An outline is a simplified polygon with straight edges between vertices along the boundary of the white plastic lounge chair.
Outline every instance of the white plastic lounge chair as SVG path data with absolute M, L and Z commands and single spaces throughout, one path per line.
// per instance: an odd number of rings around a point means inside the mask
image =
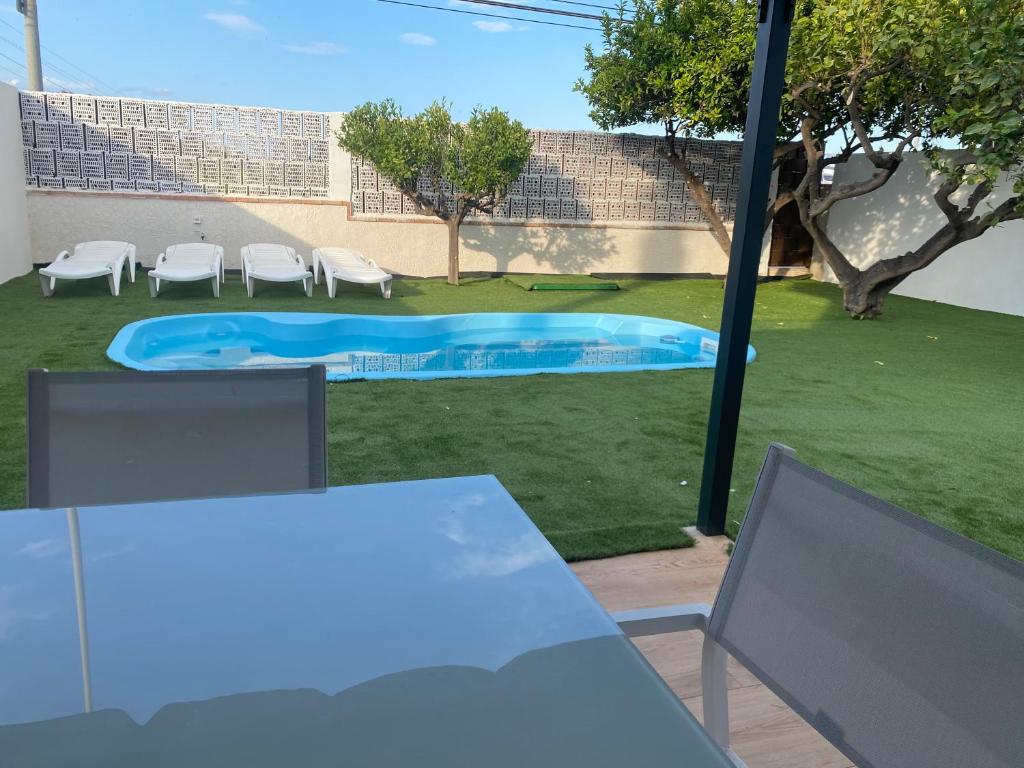
M 289 282 L 301 280 L 307 296 L 312 296 L 314 277 L 293 248 L 278 244 L 249 244 L 241 249 L 242 272 L 248 295 L 251 299 L 254 294 L 254 283 L 256 279 L 275 282 Z
M 61 251 L 53 263 L 39 270 L 41 287 L 45 297 L 52 296 L 57 279 L 74 280 L 102 277 L 107 277 L 112 296 L 119 296 L 121 276 L 126 264 L 129 270 L 129 280 L 134 283 L 135 277 L 136 247 L 131 243 L 116 241 L 92 241 L 77 244 L 72 253 Z
M 148 274 L 150 293 L 151 297 L 157 297 L 161 281 L 174 282 L 184 282 L 211 279 L 214 297 L 220 297 L 220 284 L 224 282 L 223 247 L 207 243 L 185 243 L 170 246 L 158 256 L 155 266 Z
M 318 283 L 321 268 L 327 283 L 329 297 L 335 298 L 337 280 L 361 284 L 379 284 L 384 298 L 390 298 L 393 276 L 380 268 L 373 260 L 354 250 L 337 247 L 319 248 L 313 251 L 313 264 L 314 278 Z

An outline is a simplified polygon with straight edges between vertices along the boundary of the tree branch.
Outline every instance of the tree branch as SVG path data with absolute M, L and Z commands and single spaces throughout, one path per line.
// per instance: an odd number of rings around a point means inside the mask
M 955 226 L 959 226 L 963 224 L 964 218 L 959 207 L 949 199 L 960 187 L 961 183 L 956 177 L 949 175 L 943 181 L 933 195 L 934 201 L 946 218 L 950 225 Z
M 995 225 L 1009 221 L 1024 219 L 1024 195 L 1017 195 L 1007 199 L 988 214 L 971 219 L 970 224 L 983 227 L 978 234 Z
M 903 62 L 903 57 L 897 57 L 886 65 L 872 70 L 863 69 L 854 73 L 850 84 L 843 95 L 843 99 L 850 118 L 851 125 L 857 138 L 869 160 L 878 168 L 883 168 L 892 162 L 892 158 L 886 153 L 882 153 L 875 150 L 862 118 L 859 105 L 857 101 L 861 90 L 871 79 L 882 76 L 895 69 Z
M 843 200 L 861 196 L 869 193 L 883 186 L 893 174 L 898 166 L 890 168 L 878 168 L 867 181 L 853 182 L 840 185 L 834 185 L 831 192 L 811 206 L 811 215 L 815 217 L 821 216 L 837 203 Z
M 767 231 L 778 214 L 785 206 L 794 201 L 795 197 L 792 191 L 787 190 L 777 193 L 775 200 L 770 204 L 766 213 L 763 231 Z
M 992 183 L 988 181 L 983 181 L 975 187 L 969 196 L 966 204 L 962 210 L 966 218 L 973 215 L 981 201 L 985 199 L 992 191 Z
M 800 123 L 800 132 L 808 166 L 804 176 L 793 192 L 800 214 L 801 222 L 811 235 L 817 247 L 832 270 L 843 283 L 854 280 L 858 272 L 829 237 L 823 226 L 819 224 L 818 218 L 812 214 L 812 206 L 819 201 L 822 151 L 819 147 L 814 135 L 815 121 L 811 116 L 805 116 Z

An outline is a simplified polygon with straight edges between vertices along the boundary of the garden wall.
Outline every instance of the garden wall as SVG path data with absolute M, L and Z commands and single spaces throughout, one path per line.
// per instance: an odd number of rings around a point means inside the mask
M 203 239 L 224 246 L 227 268 L 238 269 L 240 247 L 251 242 L 280 242 L 295 248 L 308 259 L 314 246 L 339 245 L 357 248 L 397 275 L 434 276 L 446 274 L 447 230 L 442 224 L 419 220 L 385 223 L 352 219 L 345 201 L 302 201 L 210 198 L 181 195 L 154 197 L 101 193 L 35 192 L 28 195 L 34 262 L 49 262 L 58 251 L 80 241 L 115 237 L 136 243 L 141 263 L 149 267 L 168 244 Z M 464 271 L 553 273 L 587 273 L 592 272 L 724 274 L 726 261 L 707 230 L 652 228 L 636 225 L 615 227 L 548 225 L 508 226 L 469 221 L 462 227 L 462 267 Z
M 857 267 L 865 267 L 880 259 L 891 258 L 917 247 L 946 220 L 932 198 L 937 183 L 925 158 L 912 155 L 883 187 L 869 195 L 839 202 L 829 214 L 828 233 Z M 1017 220 L 990 230 L 977 239 L 956 246 L 926 268 L 911 275 L 894 290 L 896 294 L 972 308 L 1024 316 L 1024 221 Z M 836 170 L 835 183 L 869 178 L 873 168 L 864 156 L 856 156 Z M 836 282 L 831 270 L 816 256 L 816 272 L 822 280 Z M 1005 183 L 994 198 L 998 203 L 1009 194 L 1009 185 Z
M 0 283 L 28 272 L 33 264 L 30 252 L 28 217 L 21 162 L 21 137 L 18 130 L 19 120 L 19 103 L 17 90 L 6 84 L 0 83 L 0 231 L 3 235 L 3 243 L 0 249 Z
M 48 262 L 58 250 L 83 239 L 118 237 L 137 243 L 143 264 L 149 264 L 168 243 L 201 238 L 224 245 L 229 266 L 237 266 L 239 247 L 252 241 L 279 240 L 306 252 L 318 245 L 348 245 L 362 250 L 386 268 L 408 276 L 445 274 L 446 231 L 436 220 L 413 216 L 401 196 L 369 165 L 339 149 L 333 138 L 342 114 L 96 97 L 84 95 L 21 93 L 22 154 L 34 239 L 33 262 Z M 654 137 L 583 132 L 533 131 L 535 151 L 507 201 L 495 215 L 470 219 L 462 229 L 465 271 L 591 272 L 724 274 L 726 261 L 708 231 L 707 225 L 672 166 L 656 156 L 658 141 Z M 740 147 L 736 142 L 692 142 L 691 161 L 706 178 L 719 211 L 731 226 L 737 194 Z M 424 190 L 439 196 L 452 191 Z

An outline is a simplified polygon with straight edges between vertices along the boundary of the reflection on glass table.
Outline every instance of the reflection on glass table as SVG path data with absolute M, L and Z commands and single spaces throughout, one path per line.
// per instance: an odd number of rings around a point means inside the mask
M 0 513 L 0 655 L 4 670 L 0 696 L 0 752 L 6 765 L 82 766 L 481 765 L 633 765 L 727 766 L 731 765 L 492 476 L 338 488 L 318 493 Z

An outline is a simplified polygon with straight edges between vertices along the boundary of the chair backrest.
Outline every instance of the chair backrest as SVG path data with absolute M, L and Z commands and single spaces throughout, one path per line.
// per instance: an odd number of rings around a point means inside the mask
M 223 250 L 221 246 L 209 243 L 180 243 L 166 247 L 165 254 L 169 260 L 213 262 L 217 258 L 223 256 Z
M 63 507 L 326 488 L 325 368 L 321 364 L 303 368 L 202 371 L 137 372 L 133 371 L 66 373 L 31 370 L 28 376 L 28 504 L 33 507 Z
M 75 245 L 73 254 L 76 259 L 106 261 L 114 262 L 123 255 L 134 250 L 134 246 L 130 243 L 119 241 L 87 241 Z
M 367 264 L 367 259 L 362 253 L 353 249 L 338 247 L 330 247 L 320 249 L 321 255 L 335 263 L 348 265 L 365 267 Z
M 242 247 L 242 255 L 258 263 L 291 262 L 299 261 L 295 249 L 280 244 L 266 243 L 253 243 Z
M 1024 765 L 1024 564 L 944 529 L 798 462 L 785 446 L 773 445 L 769 450 L 710 619 L 709 634 L 858 766 L 878 768 L 954 768 L 1018 768 Z

